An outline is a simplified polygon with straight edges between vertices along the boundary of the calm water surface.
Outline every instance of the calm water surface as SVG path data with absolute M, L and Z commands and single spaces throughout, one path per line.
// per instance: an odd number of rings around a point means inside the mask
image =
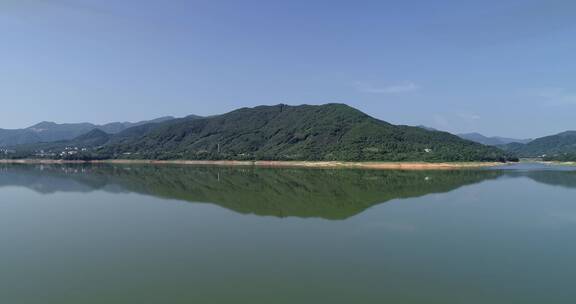
M 0 303 L 18 304 L 115 303 L 396 303 L 576 303 L 576 171 L 532 165 L 522 165 L 493 170 L 417 172 L 377 171 L 128 166 L 60 166 L 0 165 Z

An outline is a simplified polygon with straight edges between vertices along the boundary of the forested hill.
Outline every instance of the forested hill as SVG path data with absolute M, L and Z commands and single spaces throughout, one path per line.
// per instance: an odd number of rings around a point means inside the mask
M 542 157 L 549 160 L 568 160 L 572 161 L 576 160 L 576 131 L 567 131 L 565 132 L 536 139 L 526 144 L 510 144 L 501 147 L 505 150 L 512 152 L 522 157 Z
M 394 125 L 371 117 L 353 108 L 343 104 L 327 104 L 319 106 L 306 105 L 296 106 L 281 105 L 239 109 L 222 115 L 199 119 L 184 119 L 162 124 L 140 136 L 124 137 L 120 140 L 114 138 L 98 152 L 110 157 L 123 158 L 127 157 L 153 159 L 224 159 L 313 160 L 373 161 L 503 161 L 510 158 L 506 153 L 498 149 L 471 142 L 445 132 L 431 131 L 416 127 Z

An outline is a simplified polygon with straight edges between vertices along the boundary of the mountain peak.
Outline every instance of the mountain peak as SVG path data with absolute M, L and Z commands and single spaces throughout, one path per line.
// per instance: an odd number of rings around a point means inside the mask
M 98 137 L 108 137 L 111 135 L 99 129 L 94 129 L 86 133 L 81 135 L 75 138 L 75 140 L 81 140 L 93 138 Z
M 26 129 L 33 130 L 40 130 L 47 129 L 53 127 L 57 125 L 55 122 L 47 121 L 43 121 L 41 122 L 36 124 Z
M 330 160 L 353 161 L 405 161 L 409 160 L 438 161 L 504 160 L 508 157 L 500 150 L 464 140 L 445 132 L 432 132 L 415 127 L 393 125 L 377 119 L 345 104 L 332 103 L 321 105 L 266 105 L 249 108 L 242 108 L 227 113 L 198 120 L 177 120 L 139 134 L 134 137 L 125 137 L 119 142 L 113 141 L 105 146 L 103 153 L 122 155 L 138 153 L 141 158 L 219 159 L 244 160 L 248 159 L 273 160 Z
M 557 136 L 566 137 L 576 136 L 576 131 L 570 130 L 571 131 L 567 131 L 557 134 Z

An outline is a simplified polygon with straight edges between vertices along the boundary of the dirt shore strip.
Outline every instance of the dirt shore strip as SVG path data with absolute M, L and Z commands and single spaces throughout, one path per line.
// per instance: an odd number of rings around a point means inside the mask
M 465 162 L 443 163 L 409 162 L 350 162 L 328 161 L 229 161 L 181 160 L 168 160 L 164 161 L 156 160 L 108 160 L 86 161 L 49 160 L 43 159 L 25 159 L 21 160 L 0 160 L 0 164 L 71 164 L 94 163 L 123 164 L 155 164 L 160 165 L 164 164 L 181 165 L 196 165 L 219 166 L 246 166 L 269 167 L 294 167 L 317 168 L 347 168 L 370 169 L 393 170 L 438 170 L 492 167 L 502 165 L 502 163 L 494 162 Z

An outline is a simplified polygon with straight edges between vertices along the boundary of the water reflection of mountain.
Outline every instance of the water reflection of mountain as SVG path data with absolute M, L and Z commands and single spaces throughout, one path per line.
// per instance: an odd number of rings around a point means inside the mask
M 0 186 L 18 186 L 30 188 L 40 193 L 69 192 L 87 192 L 97 190 L 112 192 L 134 192 L 157 197 L 194 202 L 212 203 L 240 213 L 284 217 L 290 216 L 303 217 L 317 217 L 329 219 L 344 219 L 359 213 L 374 205 L 394 199 L 416 197 L 432 193 L 448 192 L 459 187 L 499 177 L 502 173 L 495 171 L 480 170 L 442 171 L 389 171 L 345 170 L 283 169 L 208 167 L 156 166 L 114 166 L 106 165 L 84 166 L 59 166 L 6 165 L 0 167 Z
M 559 186 L 567 188 L 576 188 L 576 171 L 563 171 L 545 170 L 540 171 L 532 171 L 520 172 L 515 175 L 524 176 L 529 178 L 537 182 L 553 186 Z

